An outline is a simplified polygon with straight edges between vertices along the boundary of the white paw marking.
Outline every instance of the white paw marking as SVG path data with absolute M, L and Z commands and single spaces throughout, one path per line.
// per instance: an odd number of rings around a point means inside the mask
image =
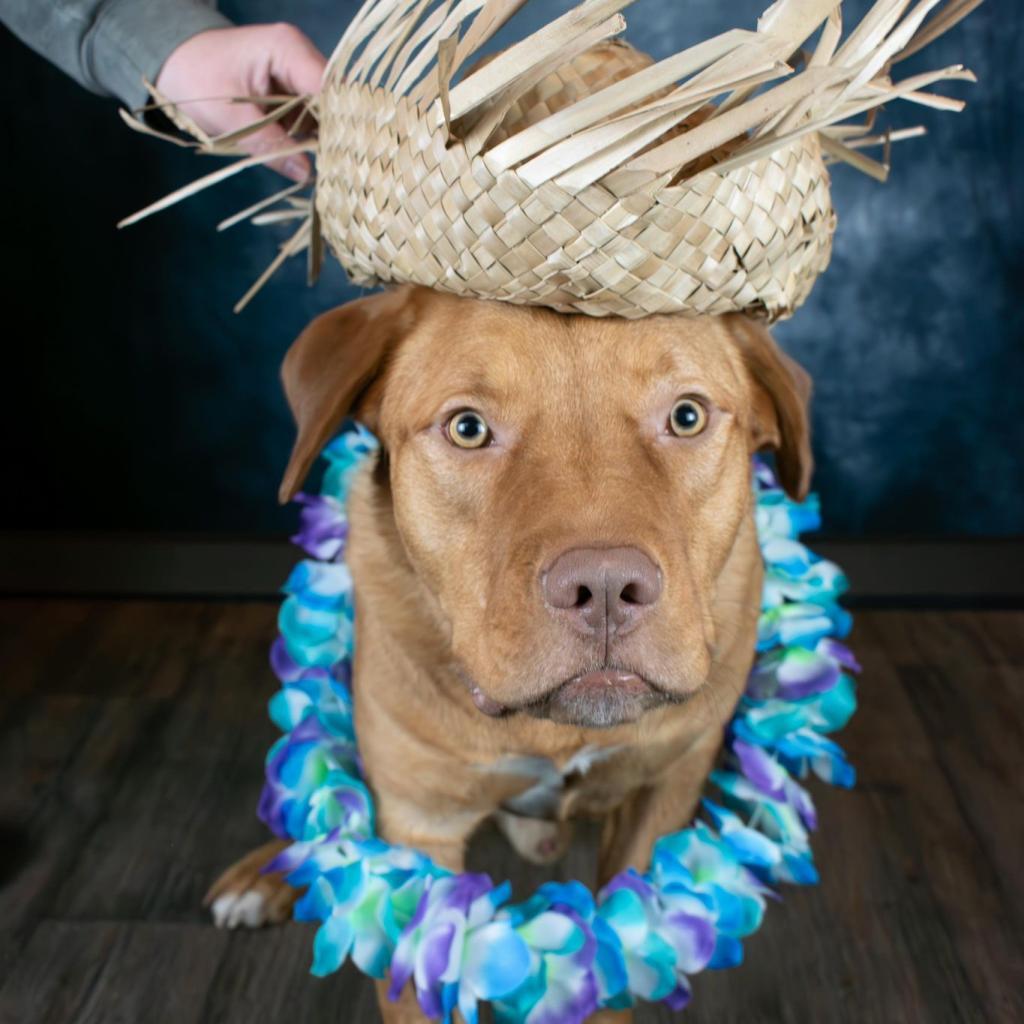
M 242 893 L 228 893 L 217 898 L 212 905 L 211 910 L 215 925 L 221 928 L 234 929 L 240 926 L 251 928 L 258 928 L 267 923 L 267 901 L 258 891 L 248 890 Z

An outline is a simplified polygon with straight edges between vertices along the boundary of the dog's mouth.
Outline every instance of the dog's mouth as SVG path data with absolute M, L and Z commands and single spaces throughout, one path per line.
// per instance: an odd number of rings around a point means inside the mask
M 671 701 L 672 697 L 654 683 L 632 671 L 612 667 L 587 672 L 567 680 L 539 700 L 522 709 L 532 716 L 564 724 L 588 728 L 607 728 L 636 721 L 647 711 Z
M 681 697 L 670 693 L 634 671 L 617 667 L 607 667 L 585 672 L 565 680 L 539 698 L 519 706 L 505 706 L 488 696 L 475 684 L 469 689 L 475 705 L 483 713 L 493 717 L 519 712 L 538 718 L 585 728 L 607 728 L 635 721 L 652 708 L 679 701 Z

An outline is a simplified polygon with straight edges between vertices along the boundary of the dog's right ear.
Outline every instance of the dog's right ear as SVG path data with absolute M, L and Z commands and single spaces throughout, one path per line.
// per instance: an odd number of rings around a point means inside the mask
M 803 368 L 779 348 L 764 325 L 740 314 L 731 314 L 726 321 L 756 389 L 753 424 L 755 449 L 764 447 L 775 450 L 777 472 L 783 489 L 796 501 L 803 501 L 808 494 L 813 467 L 808 406 L 812 388 L 811 378 Z
M 281 374 L 285 393 L 297 426 L 297 437 L 279 489 L 279 500 L 286 504 L 297 492 L 317 456 L 346 415 L 358 411 L 363 421 L 373 430 L 373 409 L 363 399 L 368 388 L 382 370 L 391 348 L 412 327 L 415 288 L 403 287 L 357 300 L 321 315 L 308 326 L 291 346 L 283 362 Z

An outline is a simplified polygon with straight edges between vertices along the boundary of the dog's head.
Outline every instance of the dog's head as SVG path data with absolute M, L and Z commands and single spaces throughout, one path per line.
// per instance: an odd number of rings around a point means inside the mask
M 448 627 L 453 659 L 482 711 L 497 714 L 518 710 L 581 726 L 611 725 L 635 719 L 650 707 L 687 698 L 708 677 L 713 642 L 711 610 L 717 583 L 750 508 L 750 455 L 760 448 L 774 449 L 781 482 L 795 497 L 805 495 L 811 467 L 806 408 L 810 383 L 805 373 L 778 350 L 765 329 L 743 317 L 598 319 L 454 297 L 408 286 L 351 303 L 316 319 L 289 351 L 282 370 L 286 391 L 298 424 L 298 438 L 282 484 L 282 501 L 292 497 L 319 451 L 347 414 L 364 421 L 381 438 L 395 520 L 409 561 Z

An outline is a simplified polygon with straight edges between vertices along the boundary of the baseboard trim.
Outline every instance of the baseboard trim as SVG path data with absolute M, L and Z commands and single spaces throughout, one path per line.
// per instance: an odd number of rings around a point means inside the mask
M 296 550 L 283 540 L 229 540 L 196 538 L 50 535 L 38 533 L 0 533 L 0 594 L 30 595 L 269 598 L 275 596 L 297 558 Z M 852 581 L 851 604 L 1024 604 L 1024 538 L 1002 540 L 908 541 L 892 540 L 818 541 L 813 549 L 843 566 Z
M 283 540 L 228 541 L 220 539 L 153 537 L 75 536 L 7 533 L 0 535 L 0 592 L 9 594 L 110 596 L 223 597 L 269 597 L 277 593 L 297 559 L 296 549 Z
M 1024 606 L 1024 538 L 930 541 L 869 539 L 846 541 L 821 541 L 811 545 L 815 551 L 842 566 L 852 584 L 848 603 L 855 605 L 948 605 L 961 604 L 1001 606 Z

